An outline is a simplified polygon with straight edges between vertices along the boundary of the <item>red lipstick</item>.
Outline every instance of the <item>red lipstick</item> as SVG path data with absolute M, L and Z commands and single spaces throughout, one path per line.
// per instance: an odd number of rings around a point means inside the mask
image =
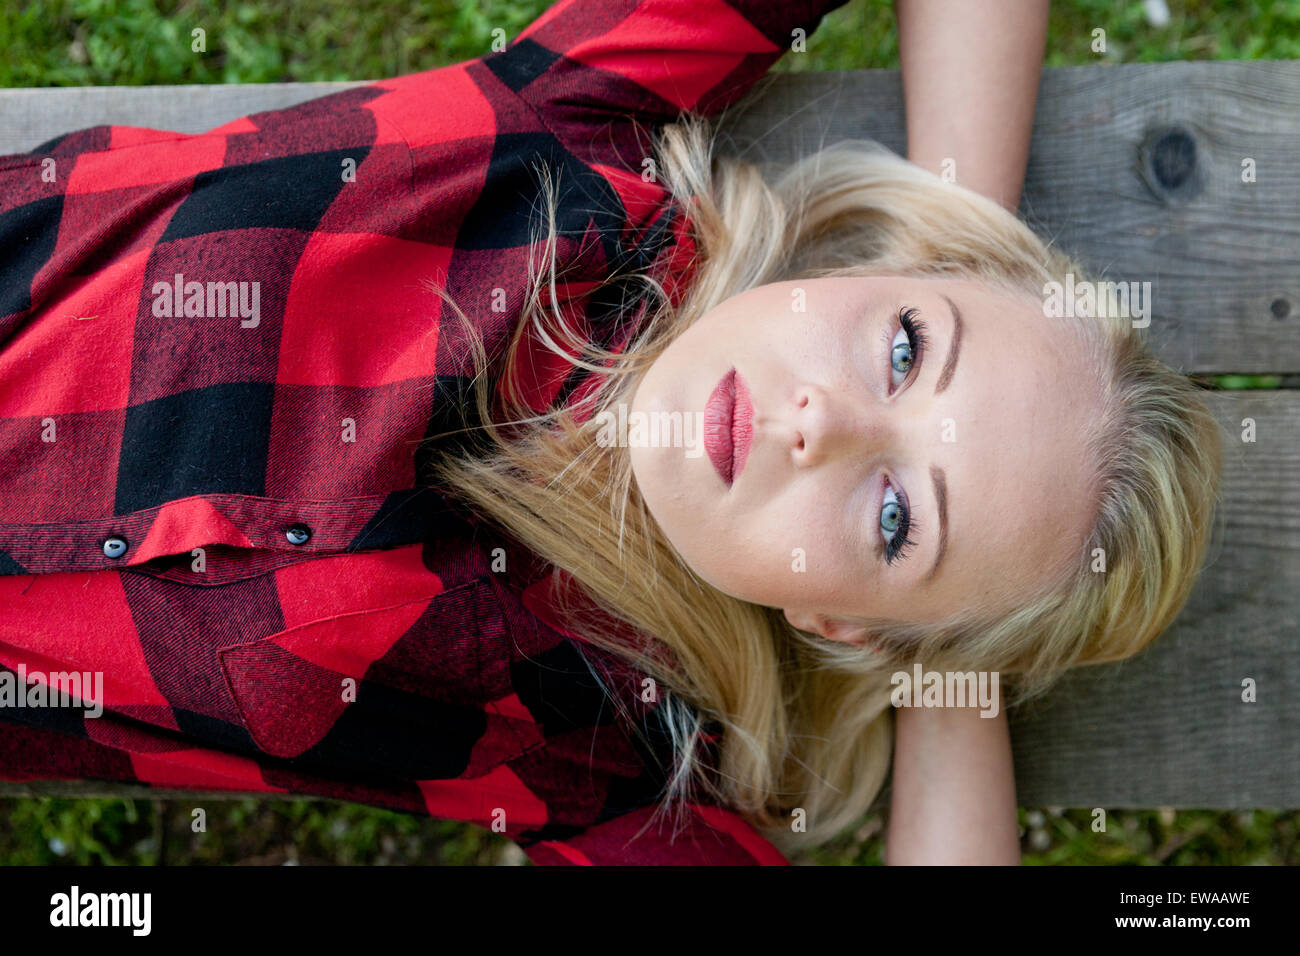
M 742 470 L 751 446 L 753 430 L 753 410 L 748 388 L 735 369 L 731 367 L 717 384 L 707 400 L 704 416 L 704 442 L 707 455 L 724 482 L 730 487 Z

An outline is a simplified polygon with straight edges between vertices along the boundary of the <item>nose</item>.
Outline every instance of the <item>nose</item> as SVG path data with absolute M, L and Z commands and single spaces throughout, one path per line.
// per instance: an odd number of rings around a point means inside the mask
M 893 429 L 884 410 L 860 396 L 841 391 L 832 391 L 815 384 L 804 384 L 796 389 L 791 417 L 790 452 L 797 467 L 812 467 L 846 457 L 866 464 L 878 456 L 893 438 Z

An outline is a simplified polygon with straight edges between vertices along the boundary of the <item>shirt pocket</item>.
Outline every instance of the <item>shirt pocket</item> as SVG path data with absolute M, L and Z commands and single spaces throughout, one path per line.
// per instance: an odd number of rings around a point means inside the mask
M 240 721 L 256 745 L 268 755 L 338 775 L 423 780 L 441 780 L 476 777 L 544 745 L 541 731 L 512 690 L 506 618 L 495 583 L 484 576 L 430 598 L 316 620 L 249 642 L 218 651 L 221 670 L 237 708 Z

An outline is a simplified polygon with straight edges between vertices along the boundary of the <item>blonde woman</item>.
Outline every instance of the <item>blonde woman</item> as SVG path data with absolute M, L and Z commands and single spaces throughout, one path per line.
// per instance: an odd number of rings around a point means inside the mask
M 1189 382 L 1151 357 L 1127 321 L 1046 316 L 1043 287 L 1081 269 L 1015 219 L 1042 50 L 1046 4 L 1003 22 L 999 3 L 898 3 L 911 162 L 865 143 L 835 144 L 766 182 L 751 165 L 714 155 L 708 125 L 837 2 L 571 1 L 557 4 L 500 52 L 455 67 L 388 80 L 190 137 L 114 127 L 76 133 L 1 166 L 28 249 L 12 262 L 0 365 L 5 422 L 72 421 L 41 459 L 30 430 L 6 429 L 0 534 L 0 665 L 103 673 L 102 714 L 71 717 L 50 707 L 0 711 L 0 772 L 14 777 L 87 776 L 185 788 L 321 794 L 477 822 L 515 839 L 536 863 L 779 863 L 852 827 L 880 794 L 894 756 L 888 862 L 1016 862 L 1015 798 L 1005 706 L 1043 691 L 1068 667 L 1134 655 L 1158 636 L 1182 606 L 1203 558 L 1218 484 L 1217 428 Z M 892 708 L 894 674 L 924 669 L 999 674 L 1011 689 L 990 719 L 973 708 Z M 59 192 L 32 176 L 46 157 L 74 166 Z M 117 363 L 76 380 L 69 357 L 97 350 Z M 206 290 L 234 281 L 239 310 L 207 310 Z M 96 325 L 55 326 L 71 310 L 108 318 Z

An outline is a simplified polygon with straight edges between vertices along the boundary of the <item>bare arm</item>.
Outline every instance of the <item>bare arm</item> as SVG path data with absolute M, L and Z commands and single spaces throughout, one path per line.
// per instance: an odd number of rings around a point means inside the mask
M 1019 864 L 1020 856 L 1013 764 L 1007 716 L 1000 703 L 996 717 L 981 717 L 979 708 L 897 708 L 890 815 L 886 837 L 886 863 L 893 865 L 936 864 Z
M 1014 211 L 1019 204 L 1045 43 L 1049 0 L 895 0 L 908 136 L 908 159 L 939 175 L 945 159 L 955 160 L 956 183 L 993 198 Z

